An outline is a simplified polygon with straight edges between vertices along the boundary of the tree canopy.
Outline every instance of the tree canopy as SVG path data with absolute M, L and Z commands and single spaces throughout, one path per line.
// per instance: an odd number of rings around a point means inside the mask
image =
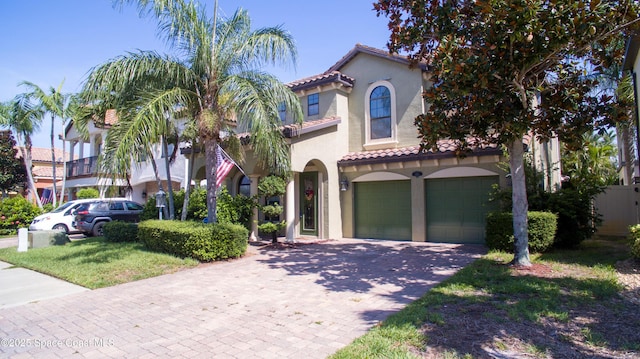
M 294 41 L 290 34 L 279 26 L 253 30 L 247 11 L 240 9 L 227 19 L 218 19 L 215 10 L 213 18 L 208 17 L 204 7 L 193 1 L 177 0 L 115 0 L 114 4 L 136 4 L 142 15 L 151 15 L 157 19 L 160 34 L 179 53 L 180 57 L 164 56 L 154 52 L 142 51 L 121 56 L 95 68 L 91 73 L 83 89 L 88 102 L 98 107 L 116 108 L 120 119 L 129 125 L 118 139 L 117 146 L 105 150 L 115 165 L 130 161 L 133 148 L 144 148 L 150 143 L 157 143 L 170 124 L 166 118 L 183 119 L 196 123 L 201 143 L 205 149 L 209 223 L 216 222 L 216 148 L 224 139 L 221 133 L 230 124 L 251 132 L 250 145 L 263 168 L 276 173 L 286 173 L 289 169 L 288 149 L 279 128 L 278 105 L 284 103 L 295 119 L 302 119 L 302 112 L 297 96 L 275 77 L 261 70 L 266 65 L 278 65 L 295 62 L 296 52 Z
M 380 0 L 373 5 L 378 14 L 388 17 L 391 34 L 388 46 L 391 52 L 405 52 L 413 62 L 425 62 L 429 65 L 433 86 L 425 90 L 424 95 L 430 106 L 415 121 L 423 149 L 436 149 L 438 139 L 448 138 L 456 141 L 460 155 L 479 145 L 504 145 L 508 151 L 512 178 L 515 249 L 513 264 L 530 266 L 527 244 L 527 205 L 523 159 L 525 140 L 529 135 L 542 142 L 556 137 L 570 145 L 579 146 L 585 132 L 605 129 L 616 122 L 626 120 L 626 111 L 619 111 L 612 93 L 594 91 L 598 83 L 598 74 L 621 60 L 624 54 L 624 33 L 638 28 L 638 4 L 630 0 L 611 1 L 600 0 Z

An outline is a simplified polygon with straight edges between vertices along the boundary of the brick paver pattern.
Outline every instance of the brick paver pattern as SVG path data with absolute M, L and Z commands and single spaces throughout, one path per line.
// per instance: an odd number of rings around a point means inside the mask
M 325 358 L 363 334 L 374 325 L 423 295 L 432 287 L 485 252 L 483 246 L 342 239 L 315 244 L 303 244 L 275 249 L 251 246 L 248 256 L 235 260 L 209 264 L 167 275 L 0 310 L 0 357 L 25 358 L 101 358 L 105 357 L 150 358 L 162 357 L 183 358 Z

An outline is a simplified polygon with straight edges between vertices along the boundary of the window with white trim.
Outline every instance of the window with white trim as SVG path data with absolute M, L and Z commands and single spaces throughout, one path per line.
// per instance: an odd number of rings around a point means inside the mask
M 380 147 L 396 141 L 396 115 L 395 92 L 394 88 L 390 82 L 386 81 L 378 81 L 371 84 L 366 92 L 365 103 L 365 147 L 372 146 L 376 146 Z
M 307 115 L 309 116 L 318 115 L 319 113 L 319 95 L 320 94 L 316 93 L 307 96 L 308 104 L 308 110 Z

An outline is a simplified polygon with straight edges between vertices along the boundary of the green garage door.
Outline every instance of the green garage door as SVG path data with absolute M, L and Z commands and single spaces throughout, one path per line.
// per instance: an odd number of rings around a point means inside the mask
M 411 240 L 412 221 L 411 216 L 411 189 L 409 180 L 400 180 L 396 181 L 364 182 L 354 182 L 354 191 L 355 238 L 366 238 L 400 240 Z
M 485 243 L 485 230 L 486 214 L 494 209 L 495 205 L 487 202 L 492 185 L 498 182 L 498 176 L 489 176 L 487 177 L 477 177 L 430 179 L 426 180 L 426 191 L 427 240 L 434 242 L 469 243 Z

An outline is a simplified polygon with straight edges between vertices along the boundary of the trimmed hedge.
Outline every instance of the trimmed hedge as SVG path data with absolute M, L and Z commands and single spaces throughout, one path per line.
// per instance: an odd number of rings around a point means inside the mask
M 629 226 L 630 238 L 632 240 L 631 247 L 631 253 L 634 258 L 639 259 L 640 259 L 640 224 L 638 225 Z
M 133 242 L 138 241 L 138 224 L 121 221 L 110 221 L 105 224 L 103 228 L 103 236 L 106 241 L 113 242 Z
M 528 214 L 528 238 L 529 250 L 532 252 L 543 252 L 549 249 L 553 245 L 557 227 L 557 215 L 549 212 L 540 212 L 530 211 Z M 486 244 L 491 249 L 509 252 L 513 252 L 514 248 L 513 221 L 513 217 L 511 212 L 494 212 L 487 215 L 486 236 Z
M 203 262 L 240 257 L 245 253 L 248 245 L 248 230 L 241 225 L 224 223 L 208 224 L 192 221 L 172 221 L 148 220 L 140 223 L 138 227 L 138 237 L 149 249 L 174 255 L 184 258 L 190 257 Z

